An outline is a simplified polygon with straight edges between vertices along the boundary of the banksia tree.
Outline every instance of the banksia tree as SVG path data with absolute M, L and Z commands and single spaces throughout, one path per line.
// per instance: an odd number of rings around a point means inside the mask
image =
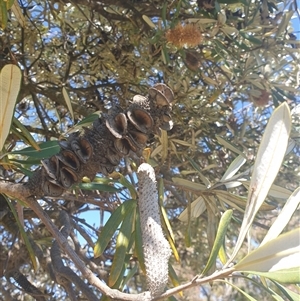
M 139 207 L 144 256 L 145 260 L 147 284 L 152 296 L 155 296 L 161 294 L 165 288 L 168 280 L 168 262 L 171 252 L 168 242 L 164 236 L 161 226 L 157 187 L 154 170 L 149 164 L 143 162 L 138 169 L 139 191 L 139 202 L 138 200 Z

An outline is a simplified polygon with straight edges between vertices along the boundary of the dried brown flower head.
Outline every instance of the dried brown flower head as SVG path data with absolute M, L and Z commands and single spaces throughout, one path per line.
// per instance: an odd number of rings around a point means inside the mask
M 202 40 L 202 36 L 201 32 L 197 26 L 193 24 L 178 24 L 173 29 L 169 29 L 165 34 L 167 41 L 175 46 L 180 48 L 184 46 L 190 47 L 194 47 L 200 44 Z
M 262 90 L 260 91 L 261 93 L 259 97 L 253 97 L 253 101 L 256 106 L 260 107 L 264 107 L 268 105 L 270 98 L 270 94 L 269 92 L 265 90 Z

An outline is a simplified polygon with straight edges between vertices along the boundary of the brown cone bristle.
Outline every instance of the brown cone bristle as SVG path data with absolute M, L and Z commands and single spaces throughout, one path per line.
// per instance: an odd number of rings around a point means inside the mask
M 177 24 L 175 28 L 171 29 L 168 30 L 165 35 L 168 42 L 174 45 L 175 46 L 180 48 L 184 46 L 190 47 L 194 47 L 200 44 L 202 40 L 202 36 L 201 32 L 197 26 L 193 24 Z

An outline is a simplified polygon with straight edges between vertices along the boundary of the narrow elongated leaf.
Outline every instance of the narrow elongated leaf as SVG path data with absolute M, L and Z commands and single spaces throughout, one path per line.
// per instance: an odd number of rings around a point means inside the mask
M 221 179 L 220 182 L 224 181 L 228 179 L 229 179 L 236 174 L 241 167 L 246 161 L 246 160 L 243 155 L 239 155 L 238 157 L 234 159 Z
M 275 238 L 281 233 L 290 220 L 292 216 L 298 207 L 300 203 L 300 187 L 298 187 L 290 197 L 285 204 L 282 210 L 275 221 L 270 228 L 264 239 L 261 244 L 262 245 Z
M 245 208 L 247 203 L 247 199 L 244 197 L 234 194 L 231 193 L 227 191 L 221 190 L 215 190 L 215 192 L 218 198 L 222 200 L 224 202 L 230 204 L 228 205 L 235 204 L 241 208 Z M 271 205 L 264 203 L 260 208 L 260 210 L 271 210 L 275 209 L 275 207 Z
M 160 208 L 161 212 L 162 226 L 163 226 L 168 240 L 174 256 L 177 262 L 178 261 L 179 262 L 180 261 L 180 257 L 176 248 L 175 241 L 175 237 L 170 223 L 168 217 L 167 213 L 163 205 L 164 193 L 164 184 L 163 179 L 160 179 L 158 182 L 158 191 Z
M 15 105 L 20 88 L 22 75 L 20 70 L 17 66 L 12 64 L 8 64 L 3 67 L 0 74 L 0 151 L 3 147 L 6 139 L 9 133 L 13 115 Z
M 136 207 L 136 201 L 134 200 L 128 200 L 123 203 L 114 211 L 101 231 L 97 241 L 94 248 L 94 256 L 95 258 L 100 256 L 103 252 L 112 238 L 113 236 L 120 224 L 128 213 L 134 211 Z
M 37 150 L 32 147 L 28 147 L 21 150 L 19 150 L 11 152 L 11 154 L 19 154 L 21 155 L 40 159 L 47 158 L 58 153 L 60 149 L 60 146 L 59 146 L 57 141 L 46 141 L 48 142 L 39 143 L 38 145 L 40 149 L 41 150 Z
M 216 280 L 213 282 L 223 282 L 231 286 L 238 291 L 249 300 L 252 301 L 258 301 L 255 299 L 245 292 L 240 288 L 237 286 L 236 286 L 232 283 L 228 281 L 224 280 Z
M 139 262 L 140 267 L 142 270 L 145 275 L 146 273 L 146 271 L 144 259 L 143 246 L 142 238 L 141 229 L 140 219 L 139 210 L 136 210 L 135 232 L 135 252 Z
M 28 143 L 30 145 L 35 149 L 39 151 L 40 150 L 41 150 L 39 145 L 35 140 L 27 129 L 17 118 L 13 117 L 13 124 L 12 128 L 16 127 L 20 129 L 18 130 L 21 130 L 20 136 L 23 141 Z
M 123 175 L 119 173 L 120 179 L 119 177 L 119 182 L 128 189 L 131 195 L 132 199 L 136 200 L 137 198 L 137 193 L 135 189 L 134 185 L 131 184 Z
M 186 19 L 187 22 L 201 24 L 214 23 L 219 22 L 215 19 L 203 18 L 190 18 Z
M 225 264 L 227 260 L 226 252 L 225 249 L 224 244 L 222 244 L 219 250 L 218 255 L 219 258 L 222 263 Z
M 156 28 L 155 24 L 154 24 L 148 16 L 144 15 L 142 15 L 143 20 L 149 25 L 149 27 L 153 29 L 154 28 Z
M 166 131 L 164 130 L 162 130 L 161 133 L 161 137 L 160 141 L 161 139 L 162 149 L 162 163 L 166 160 L 168 153 L 168 136 Z
M 296 286 L 294 286 L 294 288 L 295 292 L 290 289 L 293 287 L 287 288 L 288 287 L 284 287 L 278 283 L 274 282 L 274 284 L 278 287 L 280 291 L 282 291 L 287 298 L 292 301 L 299 301 L 300 299 L 300 291 L 298 287 Z M 295 291 L 297 290 L 298 290 L 299 293 L 297 294 Z
M 292 192 L 289 190 L 282 187 L 278 186 L 274 184 L 273 184 L 270 189 L 268 193 L 268 195 L 276 198 L 286 199 L 290 197 Z
M 193 219 L 199 217 L 206 209 L 205 201 L 204 200 L 202 196 L 199 196 L 196 200 L 191 203 L 191 219 Z M 187 208 L 179 215 L 178 219 L 183 222 L 188 222 L 188 208 Z
M 80 189 L 87 190 L 96 190 L 108 192 L 118 192 L 119 190 L 119 189 L 115 187 L 110 185 L 98 183 L 92 182 L 90 183 L 79 183 L 78 186 Z
M 70 98 L 66 89 L 65 88 L 64 86 L 62 89 L 62 93 L 66 103 L 72 119 L 74 122 L 74 114 Z
M 191 164 L 197 171 L 201 180 L 205 185 L 208 188 L 212 187 L 211 186 L 211 184 L 209 180 L 202 174 L 200 166 L 191 158 L 187 156 L 187 158 Z
M 250 184 L 247 203 L 245 213 L 240 232 L 235 248 L 232 255 L 227 264 L 228 265 L 236 256 L 253 221 L 257 212 L 263 203 L 274 180 L 279 170 L 287 147 L 291 125 L 291 117 L 289 108 L 287 104 L 283 103 L 274 111 L 269 121 L 261 142 L 255 162 L 251 179 Z
M 215 263 L 218 255 L 218 253 L 223 243 L 228 226 L 232 216 L 233 211 L 231 210 L 227 210 L 222 216 L 220 220 L 213 247 L 206 265 L 201 275 L 205 275 Z
M 287 189 L 274 184 L 273 183 L 268 193 L 268 195 L 274 197 L 274 198 L 287 199 L 291 196 L 292 191 L 291 191 Z M 241 180 L 242 184 L 248 189 L 249 189 L 250 182 L 249 181 Z
M 171 264 L 169 262 L 169 276 L 174 287 L 176 287 L 180 285 L 180 281 L 176 273 L 176 272 Z M 179 293 L 181 297 L 183 297 L 183 293 L 181 290 Z
M 246 271 L 242 271 L 244 272 L 257 275 L 271 279 L 277 281 L 281 283 L 294 284 L 298 284 L 300 281 L 300 267 L 296 267 L 296 268 L 287 269 L 283 269 L 278 271 L 265 272 L 251 271 L 253 270 Z M 297 256 L 293 256 L 293 260 L 295 260 L 299 259 L 299 250 Z
M 162 151 L 162 145 L 160 145 L 156 148 L 155 148 L 151 154 L 151 158 L 153 158 Z
M 25 18 L 19 5 L 18 1 L 14 1 L 12 7 L 11 5 L 11 9 L 14 14 L 20 25 L 24 28 L 26 24 Z
M 24 227 L 21 223 L 18 217 L 18 215 L 12 203 L 8 200 L 6 196 L 5 197 L 12 213 L 16 221 L 20 232 L 25 244 L 29 255 L 35 271 L 39 270 L 38 269 L 38 262 L 33 249 L 26 232 L 25 233 Z
M 194 148 L 195 147 L 194 145 L 183 140 L 181 140 L 173 138 L 171 141 L 174 143 L 178 143 L 177 144 L 185 146 Z
M 284 31 L 285 31 L 291 19 L 294 14 L 294 12 L 295 11 L 291 10 L 289 11 L 283 15 L 282 21 L 281 22 L 278 27 L 278 30 L 276 34 L 276 37 L 280 36 L 283 32 Z
M 84 126 L 86 127 L 90 125 L 95 121 L 101 116 L 101 111 L 97 111 L 88 116 L 83 119 L 74 126 L 67 131 L 66 134 L 67 135 L 68 135 L 74 132 L 80 131 Z
M 191 189 L 195 191 L 201 191 L 206 190 L 206 186 L 198 183 L 192 182 L 188 180 L 186 180 L 181 178 L 173 177 L 172 179 L 174 183 L 183 187 L 184 188 Z
M 8 1 L 3 1 L 4 4 L 6 4 L 6 8 L 9 9 L 12 7 L 15 2 L 15 0 L 6 0 Z
M 289 270 L 291 271 L 285 275 L 285 277 L 289 277 L 288 283 L 293 279 L 300 281 L 300 272 L 297 279 L 295 271 L 299 271 L 300 264 L 299 260 L 300 244 L 300 228 L 296 228 L 296 229 L 281 235 L 275 239 L 271 240 L 262 246 L 253 251 L 240 261 L 234 268 L 238 271 L 252 271 L 253 273 L 258 272 L 271 272 L 278 275 L 284 276 L 284 271 Z M 292 275 L 290 278 L 288 274 Z
M 121 284 L 122 284 L 120 288 L 121 289 L 123 290 L 126 285 L 130 285 L 128 283 L 134 275 L 138 273 L 138 264 L 136 264 L 132 267 L 131 267 L 128 273 L 127 275 L 126 273 L 126 277 L 123 280 Z M 122 272 L 121 274 L 123 274 Z
M 127 211 L 123 222 L 120 228 L 116 243 L 116 250 L 114 256 L 114 258 L 110 272 L 109 281 L 109 286 L 113 286 L 117 281 L 121 275 L 122 270 L 124 269 L 125 259 L 129 244 L 132 232 L 135 213 L 135 210 L 129 210 L 131 211 Z
M 235 147 L 235 146 L 228 142 L 224 139 L 221 137 L 217 135 L 216 136 L 216 137 L 219 143 L 227 148 L 240 155 L 243 157 L 245 157 L 245 154 L 241 151 Z
M 4 0 L 0 1 L 0 26 L 2 29 L 6 29 L 5 28 L 7 24 L 8 17 L 7 6 Z

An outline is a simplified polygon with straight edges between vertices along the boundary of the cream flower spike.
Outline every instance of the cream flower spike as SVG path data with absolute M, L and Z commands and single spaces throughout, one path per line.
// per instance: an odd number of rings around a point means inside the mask
M 140 216 L 141 228 L 143 244 L 143 249 L 145 261 L 147 282 L 149 291 L 153 297 L 161 294 L 164 290 L 168 280 L 168 261 L 171 254 L 171 250 L 168 242 L 164 236 L 161 225 L 159 205 L 158 202 L 158 195 L 154 169 L 148 163 L 142 163 L 138 169 L 139 191 L 139 197 L 138 201 Z

